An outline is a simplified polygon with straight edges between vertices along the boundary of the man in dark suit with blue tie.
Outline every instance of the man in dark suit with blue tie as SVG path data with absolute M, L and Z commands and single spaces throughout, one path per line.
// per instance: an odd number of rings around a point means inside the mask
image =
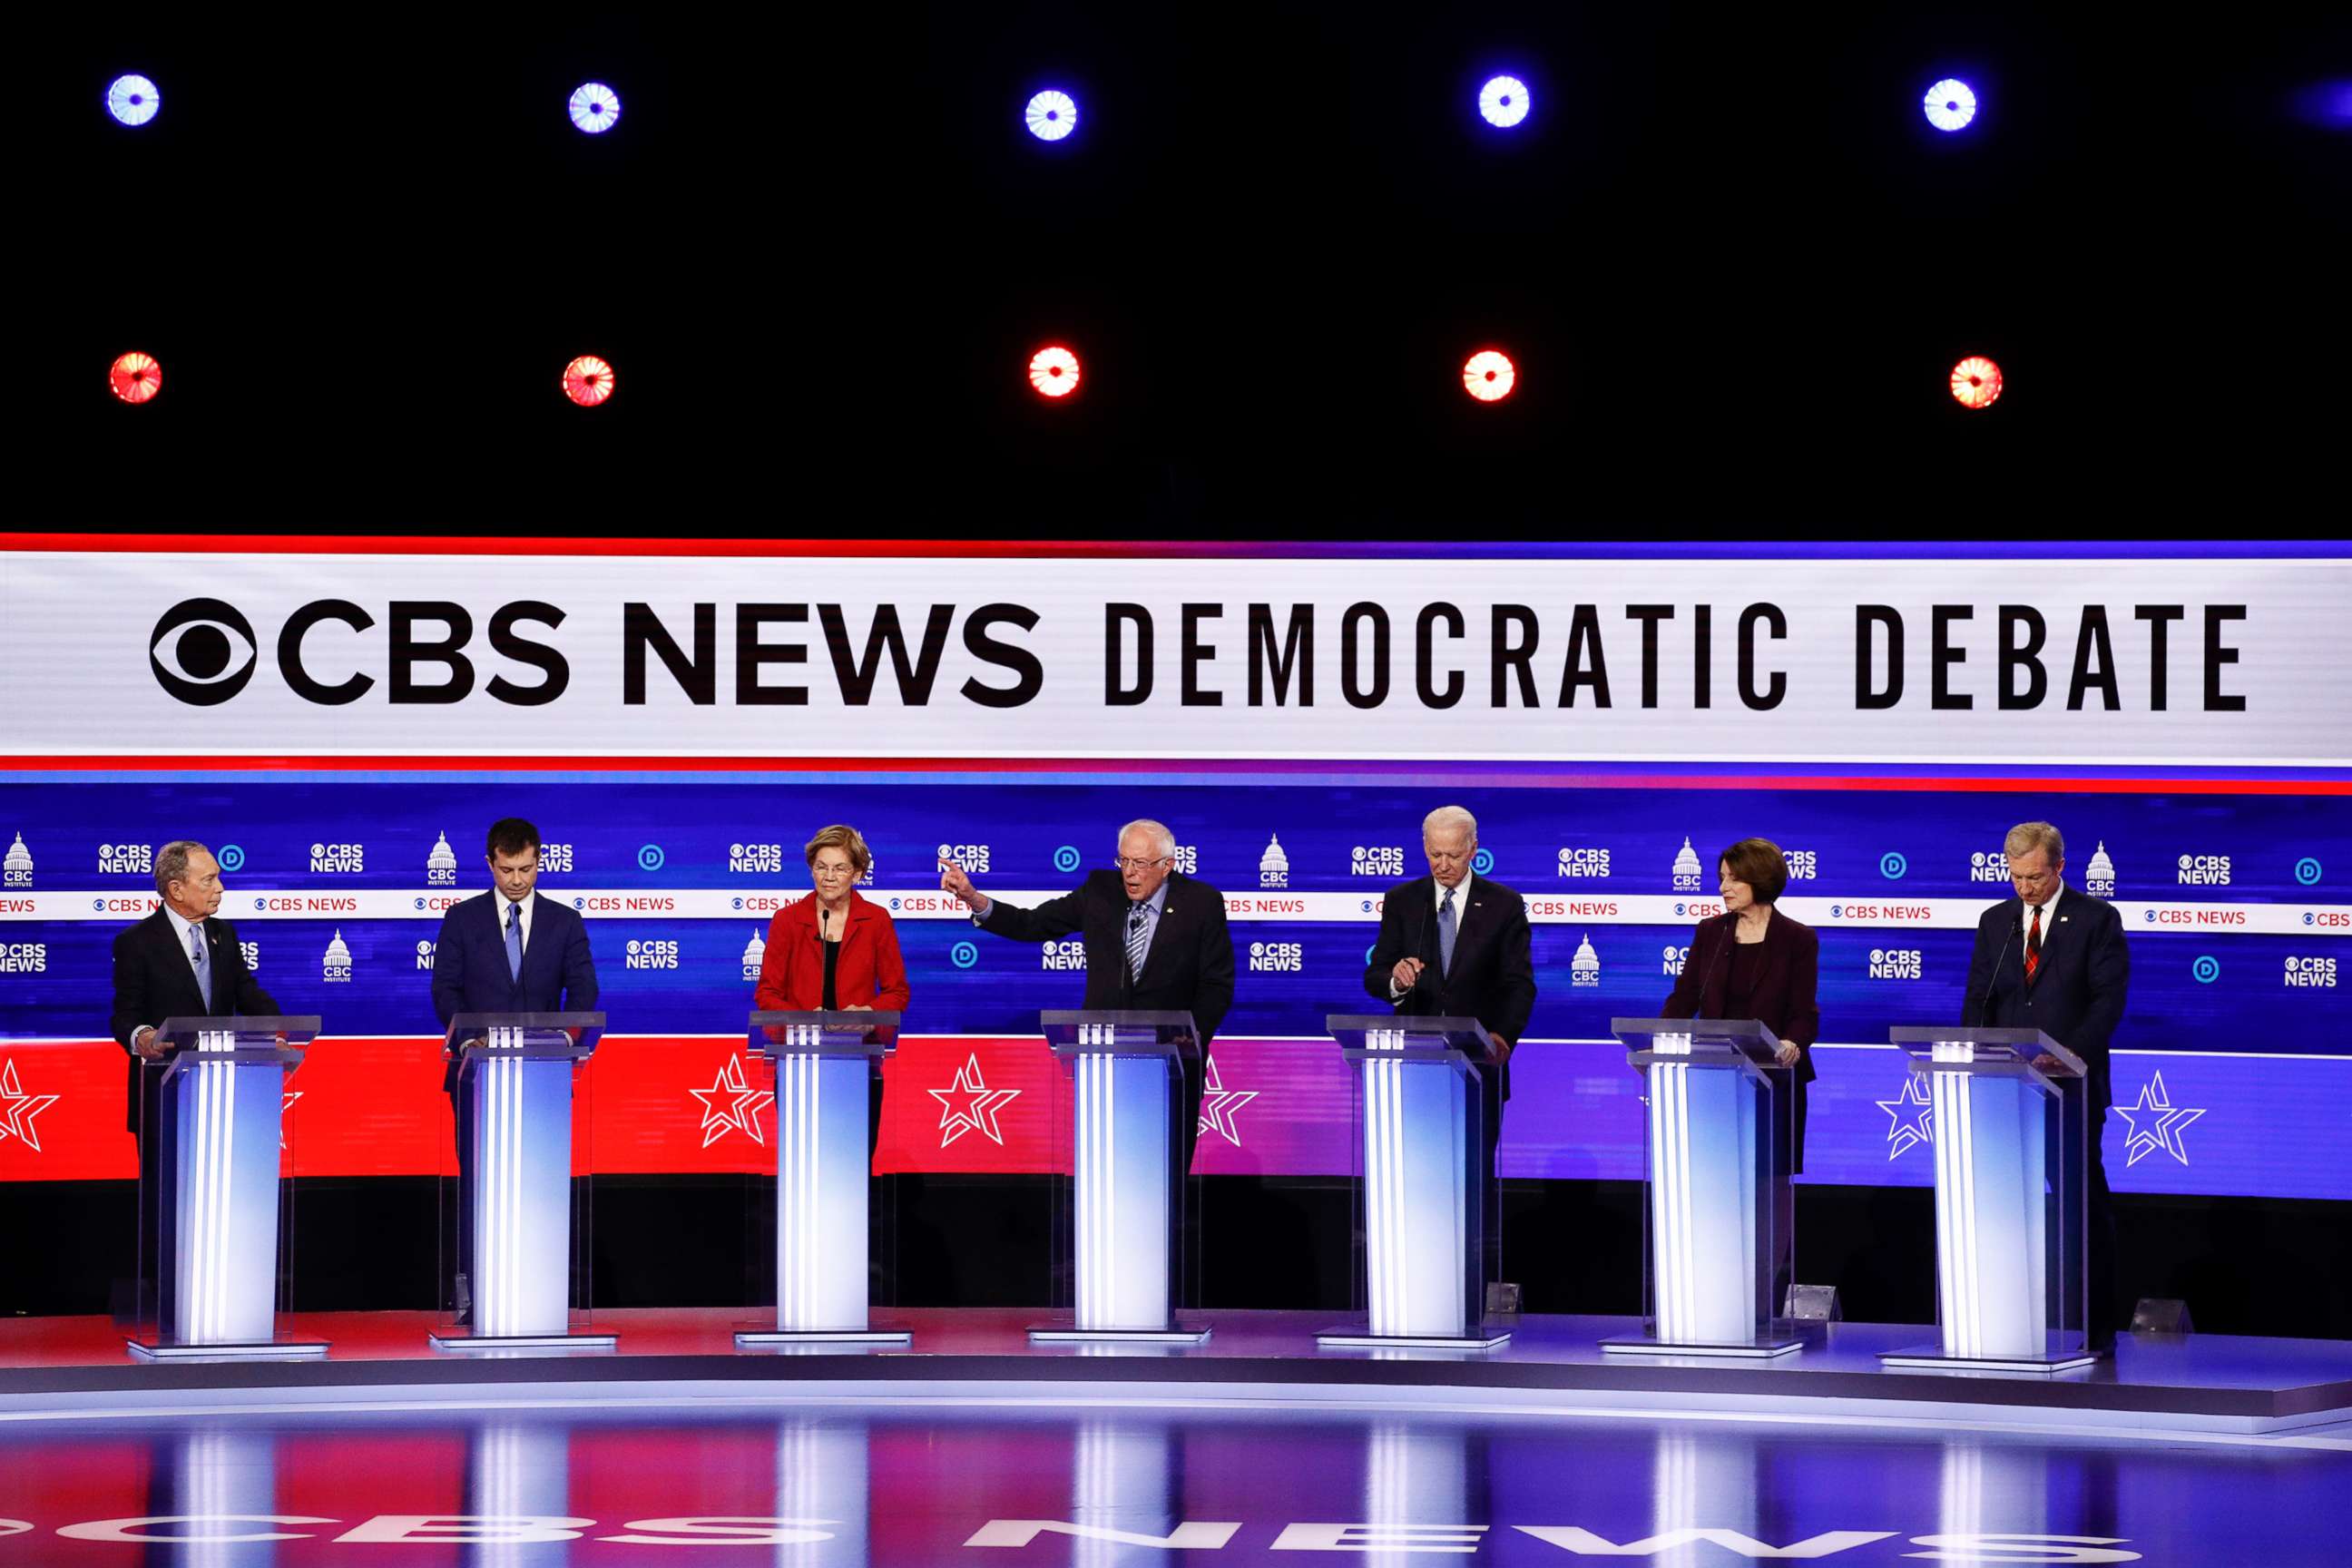
M 445 1035 L 456 1016 L 465 1013 L 533 1013 L 593 1010 L 599 991 L 584 923 L 578 912 L 535 893 L 541 840 L 534 825 L 520 817 L 495 822 L 488 832 L 485 854 L 495 882 L 492 891 L 457 903 L 446 915 L 435 948 L 431 997 Z M 459 1062 L 450 1059 L 443 1086 L 454 1100 L 459 1173 L 457 1221 L 459 1269 L 471 1251 L 471 1097 L 459 1087 Z M 459 1271 L 454 1276 L 454 1306 L 463 1315 L 469 1305 L 466 1277 Z
M 2067 1230 L 2081 1215 L 2088 1230 L 2077 1242 L 2088 1254 L 2087 1331 L 2094 1350 L 2111 1350 L 2121 1312 L 2117 1300 L 2115 1229 L 2101 1147 L 2103 1119 L 2112 1101 L 2108 1047 L 2125 1008 L 2130 964 L 2121 918 L 2112 904 L 2063 886 L 2063 838 L 2053 825 L 2038 821 L 2018 825 L 2005 837 L 2004 851 L 2016 897 L 1989 908 L 1978 925 L 1965 997 L 1964 1026 L 2037 1028 L 2084 1059 L 2086 1068 L 2084 1127 L 2051 1152 L 2066 1171 L 2083 1170 L 2085 1204 L 2066 1205 Z M 2035 1066 L 2055 1067 L 2055 1060 L 2043 1057 Z
M 1087 957 L 1083 1008 L 1182 1011 L 1195 1023 L 1202 1058 L 1230 1007 L 1234 991 L 1234 965 L 1223 896 L 1208 883 L 1173 870 L 1177 847 L 1171 829 L 1154 819 L 1138 819 L 1119 830 L 1116 870 L 1093 871 L 1080 889 L 1029 910 L 992 900 L 978 890 L 961 864 L 942 860 L 940 887 L 967 903 L 979 928 L 1015 941 L 1042 943 L 1081 932 Z M 1183 1169 L 1189 1172 L 1197 1137 L 1202 1083 L 1201 1058 L 1188 1056 L 1182 1062 L 1182 1105 L 1178 1112 Z
M 1496 1280 L 1500 1267 L 1500 1206 L 1494 1168 L 1505 1103 L 1509 1096 L 1508 1061 L 1531 1016 L 1537 993 L 1525 900 L 1512 889 L 1472 873 L 1477 847 L 1475 817 L 1461 805 L 1447 805 L 1430 812 L 1423 822 L 1423 848 L 1432 874 L 1392 887 L 1383 895 L 1380 928 L 1364 972 L 1366 991 L 1402 1016 L 1475 1017 L 1487 1035 L 1487 1059 L 1481 1067 L 1482 1150 L 1487 1193 L 1485 1235 L 1486 1279 Z
M 172 1016 L 274 1016 L 280 1009 L 247 967 L 234 926 L 215 917 L 224 895 L 217 859 L 204 845 L 180 839 L 163 845 L 155 854 L 152 869 L 162 906 L 117 937 L 112 943 L 113 1002 L 110 1032 L 129 1053 L 128 1127 L 139 1139 L 141 1232 L 159 1251 L 142 1259 L 143 1282 L 138 1314 L 171 1323 L 175 1215 L 170 1190 L 175 1178 L 163 1144 L 162 1073 L 143 1070 L 146 1063 L 165 1061 L 173 1052 L 158 1037 L 157 1026 Z

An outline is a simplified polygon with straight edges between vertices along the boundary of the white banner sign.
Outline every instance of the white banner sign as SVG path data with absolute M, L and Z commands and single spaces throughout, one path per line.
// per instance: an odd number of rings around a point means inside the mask
M 239 889 L 226 896 L 219 913 L 241 925 L 255 921 L 411 920 L 438 922 L 452 905 L 483 889 L 337 889 L 298 888 L 255 893 Z M 2116 901 L 2130 931 L 2234 932 L 2330 939 L 2352 938 L 2352 906 Z M 572 889 L 544 885 L 541 892 L 593 919 L 753 920 L 755 932 L 782 906 L 808 896 L 806 888 L 744 890 L 724 889 Z M 1988 898 L 1843 899 L 1787 896 L 1780 910 L 1816 928 L 1853 927 L 1971 930 L 1994 900 Z M 1612 894 L 1580 897 L 1532 894 L 1525 898 L 1528 919 L 1538 925 L 1691 927 L 1698 921 L 1724 913 L 1719 900 L 1665 895 Z M 1289 891 L 1224 895 L 1228 918 L 1236 922 L 1378 923 L 1382 899 L 1344 892 Z M 0 921 L 99 921 L 117 925 L 152 912 L 160 904 L 154 894 L 89 889 L 0 894 Z M 970 912 L 958 900 L 935 889 L 864 891 L 899 921 L 968 921 Z M 1068 889 L 997 889 L 992 895 L 1020 907 L 1035 906 Z
M 17 552 L 0 557 L 0 710 L 15 756 L 1370 759 L 2293 766 L 2352 764 L 2352 659 L 2340 619 L 2352 596 L 2352 560 L 1310 560 L 459 556 Z

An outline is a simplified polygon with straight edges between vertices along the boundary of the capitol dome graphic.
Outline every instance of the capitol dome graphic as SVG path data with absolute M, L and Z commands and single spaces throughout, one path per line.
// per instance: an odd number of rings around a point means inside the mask
M 1261 858 L 1260 867 L 1262 885 L 1271 887 L 1286 886 L 1289 865 L 1286 854 L 1279 845 L 1278 836 L 1270 835 L 1269 845 Z
M 1571 960 L 1570 967 L 1573 978 L 1579 983 L 1590 983 L 1598 979 L 1601 964 L 1597 953 L 1591 943 L 1588 933 L 1580 938 L 1580 944 Z
M 1681 848 L 1675 858 L 1672 874 L 1678 883 L 1685 878 L 1696 881 L 1702 874 L 1700 861 L 1694 849 L 1690 838 L 1687 835 Z
M 447 872 L 454 875 L 457 868 L 457 857 L 447 843 L 446 832 L 439 835 L 436 845 L 428 855 L 427 868 L 429 872 Z
M 2116 875 L 2115 868 L 2101 839 L 2087 865 L 2085 874 L 2086 883 L 2112 888 Z
M 34 862 L 21 834 L 17 833 L 5 858 L 5 873 L 10 880 L 28 877 L 34 868 Z
M 756 976 L 763 963 L 766 944 L 762 934 L 756 929 L 743 952 L 741 958 L 741 965 L 747 975 Z
M 326 951 L 323 962 L 330 968 L 349 968 L 352 963 L 352 956 L 337 928 Z

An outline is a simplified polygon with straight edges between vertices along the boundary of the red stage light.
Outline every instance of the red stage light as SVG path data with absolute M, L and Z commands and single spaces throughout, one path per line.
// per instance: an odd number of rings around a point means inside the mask
M 1049 398 L 1064 397 L 1076 391 L 1080 378 L 1079 360 L 1071 351 L 1059 345 L 1051 345 L 1038 351 L 1029 363 L 1028 374 L 1032 385 L 1041 395 Z
M 2000 397 L 2002 388 L 2001 372 L 1995 362 L 1984 356 L 1971 356 L 1961 361 L 1953 367 L 1950 377 L 1950 393 L 1963 406 L 1973 410 L 1989 407 Z
M 1485 350 L 1473 354 L 1464 366 L 1463 378 L 1465 390 L 1476 400 L 1492 403 L 1507 396 L 1516 385 L 1516 369 L 1512 361 L 1499 351 Z
M 564 395 L 576 405 L 586 407 L 598 405 L 613 395 L 615 378 L 614 369 L 608 363 L 595 356 L 582 356 L 571 362 L 564 370 L 562 384 Z
M 150 400 L 160 391 L 161 378 L 160 364 L 153 356 L 134 351 L 123 354 L 114 361 L 110 371 L 110 386 L 114 395 L 123 403 L 137 405 Z

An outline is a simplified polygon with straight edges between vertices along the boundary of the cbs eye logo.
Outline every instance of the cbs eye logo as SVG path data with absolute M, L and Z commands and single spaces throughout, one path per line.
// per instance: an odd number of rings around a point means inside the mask
M 150 664 L 156 679 L 166 692 L 184 703 L 200 706 L 218 705 L 235 697 L 250 682 L 258 657 L 253 627 L 241 612 L 222 600 L 193 597 L 166 610 L 151 635 Z

